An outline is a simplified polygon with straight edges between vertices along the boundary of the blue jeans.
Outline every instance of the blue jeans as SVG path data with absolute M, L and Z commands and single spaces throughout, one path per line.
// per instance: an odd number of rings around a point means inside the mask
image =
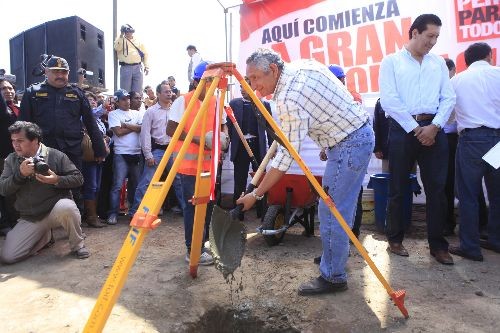
M 137 186 L 137 181 L 139 177 L 140 169 L 140 163 L 129 162 L 125 161 L 125 160 L 121 154 L 114 154 L 113 159 L 113 182 L 110 193 L 110 206 L 108 214 L 108 217 L 117 215 L 119 210 L 120 192 L 123 182 L 128 177 L 128 184 L 130 189 L 135 189 Z M 130 194 L 132 198 L 134 194 Z
M 85 160 L 82 164 L 82 173 L 84 178 L 83 193 L 83 200 L 96 200 L 98 193 L 100 189 L 102 170 L 102 163 L 92 162 L 85 162 Z
M 337 208 L 349 226 L 352 227 L 357 204 L 358 195 L 374 148 L 374 134 L 370 125 L 366 124 L 364 126 L 349 135 L 343 140 L 332 148 L 326 151 L 328 159 L 322 181 L 323 187 L 335 203 Z M 320 225 L 320 231 L 323 249 L 320 267 L 321 276 L 328 281 L 335 283 L 346 282 L 347 278 L 345 267 L 349 252 L 349 238 L 325 203 L 320 199 L 318 210 Z
M 500 141 L 500 129 L 478 128 L 475 129 L 466 129 L 460 133 L 456 156 L 456 186 L 458 195 L 460 212 L 460 227 L 459 231 L 460 245 L 461 249 L 469 255 L 478 256 L 482 253 L 479 244 L 479 206 L 478 197 L 482 187 L 482 178 L 484 178 L 490 205 L 488 223 L 488 242 L 495 247 L 500 249 L 500 169 L 495 169 L 481 158 L 494 146 Z
M 166 150 L 155 149 L 151 151 L 155 161 L 155 165 L 149 167 L 144 161 L 144 166 L 142 174 L 139 183 L 136 188 L 135 193 L 134 201 L 132 206 L 129 210 L 129 215 L 133 215 L 137 210 L 151 181 L 162 158 Z M 182 192 L 179 175 L 176 175 L 173 181 L 173 187 L 178 201 L 182 209 L 184 205 L 184 201 L 182 199 Z M 172 155 L 166 165 L 167 172 L 169 172 L 173 164 L 173 160 Z
M 446 206 L 445 186 L 447 175 L 448 151 L 448 140 L 444 131 L 440 130 L 435 137 L 435 143 L 430 146 L 423 146 L 412 132 L 408 133 L 394 120 L 390 118 L 389 147 L 389 166 L 391 177 L 389 181 L 389 189 L 386 222 L 386 234 L 388 241 L 398 243 L 403 242 L 405 231 L 405 215 L 404 202 L 409 186 L 410 179 L 409 175 L 413 166 L 417 160 L 426 196 L 426 213 L 427 235 L 430 251 L 448 250 L 448 243 L 443 235 L 446 216 Z M 428 126 L 432 120 L 418 121 L 420 126 Z
M 185 234 L 185 244 L 189 252 L 191 247 L 194 219 L 195 206 L 190 202 L 194 194 L 196 176 L 187 175 L 179 174 L 180 176 L 182 191 L 184 205 L 183 209 L 183 213 Z M 213 202 L 209 202 L 207 206 L 206 218 L 205 219 L 204 237 L 203 242 L 208 241 L 208 234 L 211 218 L 213 206 Z

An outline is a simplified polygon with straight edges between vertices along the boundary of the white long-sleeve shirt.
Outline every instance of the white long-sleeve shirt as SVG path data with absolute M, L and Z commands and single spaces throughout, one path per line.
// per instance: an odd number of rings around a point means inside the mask
M 477 128 L 483 126 L 496 129 L 500 129 L 500 68 L 491 65 L 483 60 L 479 60 L 471 64 L 468 69 L 460 73 L 451 79 L 451 83 L 456 94 L 456 98 L 455 115 L 459 132 L 467 128 Z
M 403 49 L 384 58 L 381 64 L 379 76 L 380 96 L 381 105 L 386 113 L 401 125 L 408 134 L 419 125 L 411 115 L 426 114 L 435 114 L 432 123 L 444 127 L 455 104 L 455 95 L 450 82 L 448 70 L 443 57 L 433 54 L 426 54 L 420 64 L 407 49 Z

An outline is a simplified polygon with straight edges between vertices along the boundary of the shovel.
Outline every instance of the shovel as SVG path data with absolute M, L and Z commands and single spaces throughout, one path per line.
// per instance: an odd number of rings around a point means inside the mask
M 239 221 L 238 217 L 243 207 L 242 203 L 230 211 L 227 211 L 215 205 L 213 209 L 211 225 L 209 231 L 210 246 L 215 263 L 215 267 L 222 272 L 225 279 L 235 271 L 240 266 L 244 252 L 246 240 L 246 229 L 243 223 Z M 252 192 L 256 187 L 270 159 L 275 153 L 278 144 L 275 140 L 268 151 L 246 190 L 245 194 Z

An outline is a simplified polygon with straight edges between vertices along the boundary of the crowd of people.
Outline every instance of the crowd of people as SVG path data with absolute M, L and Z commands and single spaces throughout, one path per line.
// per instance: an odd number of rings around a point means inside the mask
M 435 14 L 422 14 L 415 19 L 408 32 L 409 42 L 400 50 L 384 58 L 379 75 L 380 93 L 372 123 L 359 94 L 346 90 L 344 69 L 334 64 L 328 67 L 313 60 L 302 60 L 286 63 L 277 52 L 258 48 L 246 61 L 247 83 L 262 96 L 273 95 L 276 116 L 285 135 L 299 153 L 305 136 L 309 136 L 321 149 L 319 158 L 326 161 L 322 184 L 353 231 L 359 236 L 362 184 L 372 154 L 385 161 L 383 166 L 390 174 L 386 227 L 388 250 L 395 255 L 410 256 L 403 244 L 405 234 L 403 200 L 414 164 L 418 164 L 427 199 L 426 221 L 430 254 L 441 264 L 453 265 L 451 254 L 482 262 L 481 247 L 500 253 L 500 171 L 480 158 L 500 142 L 500 69 L 492 65 L 492 49 L 487 43 L 473 43 L 464 52 L 467 70 L 454 76 L 454 63 L 430 52 L 438 39 L 442 22 Z M 26 88 L 20 106 L 11 82 L 0 80 L 2 174 L 0 180 L 2 231 L 6 236 L 0 258 L 5 263 L 17 262 L 52 244 L 51 229 L 60 225 L 68 232 L 70 247 L 78 259 L 87 258 L 90 254 L 84 243 L 81 223 L 97 228 L 117 224 L 122 203 L 127 202 L 130 216 L 141 209 L 140 204 L 161 159 L 189 104 L 196 110 L 188 116 L 172 157 L 177 156 L 205 96 L 209 104 L 206 131 L 196 130 L 172 185 L 172 204 L 184 218 L 186 261 L 190 260 L 194 214 L 193 202 L 200 140 L 214 126 L 216 97 L 206 95 L 206 86 L 195 102 L 193 89 L 197 87 L 207 66 L 193 45 L 188 45 L 190 91 L 183 95 L 175 85 L 175 78 L 170 76 L 155 87 L 142 87 L 142 75 L 148 73 L 146 49 L 133 35 L 134 29 L 126 24 L 114 45 L 120 61 L 120 88 L 110 98 L 86 92 L 68 82 L 69 67 L 65 59 L 52 55 L 45 69 L 46 80 Z M 300 285 L 298 294 L 307 295 L 347 290 L 346 264 L 349 254 L 349 240 L 327 204 L 320 201 L 318 211 L 323 252 L 315 261 L 319 265 L 320 277 Z M 263 199 L 265 194 L 287 171 L 294 159 L 282 146 L 273 158 L 271 167 L 253 193 L 243 194 L 252 160 L 242 145 L 234 125 L 223 118 L 220 130 L 230 136 L 230 158 L 234 165 L 234 204 L 243 204 L 244 212 Z M 257 160 L 261 161 L 272 141 L 260 114 L 247 93 L 242 90 L 242 96 L 228 103 Z M 454 201 L 456 196 L 459 201 L 460 214 L 459 245 L 449 245 L 445 237 L 455 232 Z M 214 263 L 209 249 L 203 247 L 199 264 L 208 265 Z M 211 150 L 204 146 L 202 172 L 210 169 Z M 203 241 L 207 240 L 212 205 L 208 203 Z M 489 212 L 485 215 L 483 178 L 487 189 Z M 90 155 L 82 150 L 87 136 Z M 170 158 L 165 171 L 169 171 L 174 160 Z

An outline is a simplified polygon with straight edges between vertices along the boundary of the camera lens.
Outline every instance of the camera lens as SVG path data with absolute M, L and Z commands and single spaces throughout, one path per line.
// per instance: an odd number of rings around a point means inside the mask
M 49 168 L 48 164 L 43 161 L 39 156 L 38 158 L 34 158 L 33 160 L 35 172 L 44 175 L 48 175 Z

